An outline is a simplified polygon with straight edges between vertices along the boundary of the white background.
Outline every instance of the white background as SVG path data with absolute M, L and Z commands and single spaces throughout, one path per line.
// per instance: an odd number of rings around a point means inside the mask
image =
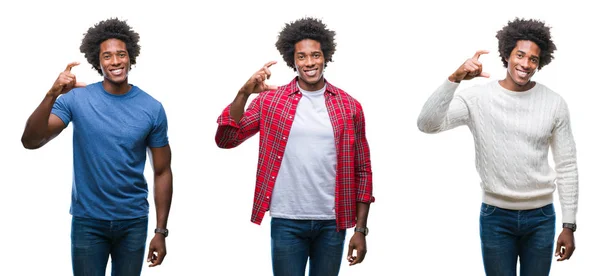
M 570 261 L 553 264 L 552 275 L 598 275 L 598 201 L 597 157 L 600 153 L 597 136 L 598 112 L 598 15 L 587 1 L 418 1 L 402 2 L 373 0 L 341 4 L 333 1 L 212 1 L 195 4 L 174 0 L 154 4 L 143 1 L 13 1 L 0 3 L 2 110 L 2 130 L 0 224 L 2 275 L 67 275 L 71 274 L 69 209 L 72 171 L 72 126 L 39 151 L 24 150 L 19 141 L 26 120 L 63 69 L 71 60 L 83 63 L 72 70 L 81 82 L 91 83 L 102 80 L 78 50 L 83 35 L 95 22 L 116 16 L 127 21 L 141 36 L 141 54 L 128 79 L 164 103 L 170 124 L 169 135 L 173 153 L 174 195 L 169 223 L 168 254 L 162 266 L 153 268 L 144 267 L 143 275 L 271 275 L 269 214 L 260 226 L 250 223 L 258 143 L 257 136 L 232 151 L 217 148 L 215 144 L 216 118 L 246 80 L 268 60 L 279 61 L 272 68 L 271 84 L 287 84 L 294 76 L 273 45 L 284 24 L 304 16 L 320 17 L 336 33 L 337 51 L 326 70 L 326 78 L 358 99 L 364 108 L 372 157 L 376 202 L 371 206 L 367 257 L 362 264 L 349 268 L 344 260 L 340 275 L 484 275 L 480 252 L 478 221 L 481 198 L 471 135 L 465 126 L 436 136 L 419 133 L 415 122 L 425 100 L 446 77 L 478 49 L 489 49 L 491 54 L 480 57 L 485 69 L 496 80 L 506 76 L 497 51 L 496 32 L 516 16 L 546 20 L 558 47 L 554 61 L 533 77 L 561 94 L 569 104 L 578 152 L 580 179 L 579 229 L 576 233 L 577 250 Z M 155 211 L 150 192 L 151 212 L 149 230 L 154 229 Z M 481 79 L 460 84 L 462 88 L 489 80 Z M 151 168 L 147 166 L 146 174 L 152 188 Z M 561 217 L 556 195 L 557 225 Z

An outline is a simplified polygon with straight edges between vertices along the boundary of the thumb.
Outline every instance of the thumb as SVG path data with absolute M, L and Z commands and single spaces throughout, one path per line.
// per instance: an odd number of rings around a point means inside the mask
M 73 87 L 79 88 L 86 87 L 87 85 L 86 83 L 82 82 L 76 82 L 75 86 Z
M 279 86 L 273 85 L 268 85 L 267 89 L 270 90 L 275 90 L 279 89 Z
M 478 75 L 481 77 L 489 78 L 490 76 L 490 74 L 485 72 L 482 72 Z
M 556 257 L 560 255 L 560 252 L 562 247 L 562 243 L 559 239 L 559 241 L 557 241 L 557 243 L 555 251 L 555 255 Z

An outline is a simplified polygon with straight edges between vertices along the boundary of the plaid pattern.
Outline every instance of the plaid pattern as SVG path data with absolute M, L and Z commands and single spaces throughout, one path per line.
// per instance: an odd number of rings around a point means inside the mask
M 297 86 L 297 79 L 275 91 L 264 91 L 250 103 L 238 125 L 230 116 L 230 106 L 227 106 L 217 121 L 218 127 L 215 139 L 218 146 L 222 148 L 234 148 L 260 131 L 259 153 L 253 209 L 251 219 L 253 223 L 260 224 L 265 214 L 269 209 L 270 199 L 280 166 L 298 103 L 302 95 Z M 372 196 L 372 174 L 369 148 L 365 133 L 365 121 L 363 111 L 359 102 L 342 90 L 328 83 L 325 95 L 326 106 L 333 126 L 337 156 L 337 164 L 335 192 L 335 206 L 337 226 L 338 230 L 354 227 L 356 223 L 356 202 L 372 202 L 376 199 Z

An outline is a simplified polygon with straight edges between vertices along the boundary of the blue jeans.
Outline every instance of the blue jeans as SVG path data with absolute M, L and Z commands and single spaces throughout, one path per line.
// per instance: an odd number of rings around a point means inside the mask
M 342 259 L 346 230 L 336 231 L 336 224 L 335 220 L 296 220 L 277 218 L 271 218 L 271 247 L 273 272 L 275 276 L 304 276 L 306 268 L 307 261 L 310 257 L 309 272 L 309 276 L 333 276 L 338 275 Z
M 480 212 L 480 231 L 482 254 L 485 272 L 489 276 L 516 276 L 517 257 L 520 260 L 520 276 L 548 276 L 553 256 L 555 229 L 555 212 L 553 203 L 540 208 L 528 210 L 508 210 L 483 203 Z
M 111 256 L 112 264 L 112 276 L 125 276 L 140 275 L 144 259 L 145 247 L 147 235 L 148 217 L 143 217 L 134 219 L 109 221 L 77 217 L 72 217 L 71 240 L 71 246 L 73 274 L 76 276 L 104 276 L 106 269 L 109 255 Z

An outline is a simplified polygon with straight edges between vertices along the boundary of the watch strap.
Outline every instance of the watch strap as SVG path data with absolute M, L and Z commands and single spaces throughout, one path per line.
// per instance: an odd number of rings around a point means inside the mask
M 567 228 L 573 230 L 571 231 L 575 232 L 577 228 L 577 225 L 574 223 L 563 223 L 563 228 Z
M 359 232 L 365 235 L 366 236 L 367 236 L 369 231 L 367 227 L 355 227 L 354 230 L 354 232 Z
M 168 237 L 169 232 L 168 229 L 160 228 L 156 228 L 154 231 L 154 233 L 158 233 L 162 234 L 166 237 Z

